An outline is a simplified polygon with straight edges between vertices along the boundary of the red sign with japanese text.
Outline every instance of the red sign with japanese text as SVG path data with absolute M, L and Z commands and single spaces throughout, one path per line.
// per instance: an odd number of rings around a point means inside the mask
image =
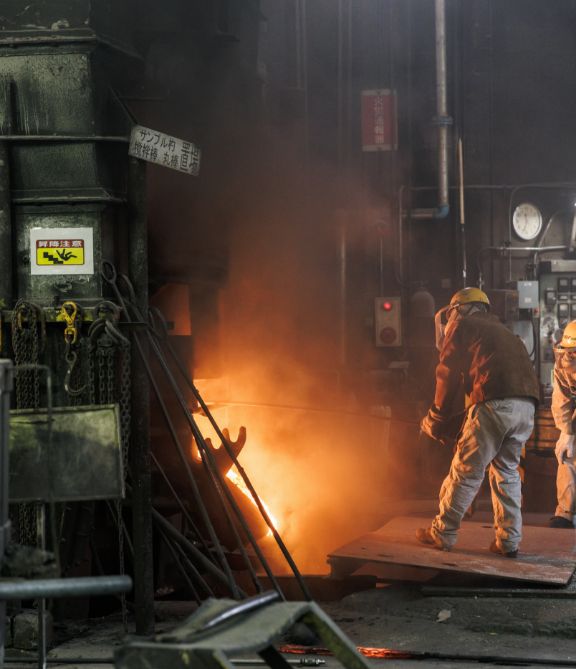
M 362 151 L 388 151 L 397 149 L 397 109 L 395 92 L 389 89 L 362 90 L 361 105 L 362 133 Z

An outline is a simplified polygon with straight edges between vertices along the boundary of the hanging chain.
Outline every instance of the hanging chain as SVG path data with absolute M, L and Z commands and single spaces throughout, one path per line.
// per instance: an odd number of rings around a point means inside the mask
M 130 439 L 131 404 L 131 377 L 130 342 L 120 332 L 115 324 L 118 320 L 119 312 L 115 304 L 103 302 L 96 309 L 97 319 L 89 330 L 90 350 L 90 397 L 94 404 L 107 404 L 118 403 L 120 411 L 120 425 L 123 475 L 126 479 L 128 463 L 128 447 Z M 122 510 L 122 500 L 116 500 L 115 507 L 118 535 L 119 574 L 125 574 L 124 533 L 125 529 Z M 121 598 L 123 624 L 125 632 L 129 631 L 126 601 L 124 593 Z
M 16 366 L 27 364 L 38 364 L 40 354 L 45 344 L 45 323 L 42 310 L 33 303 L 19 300 L 12 313 L 11 325 L 14 356 Z M 40 408 L 40 394 L 39 373 L 38 369 L 20 370 L 16 369 L 16 405 L 17 409 Z
M 18 369 L 19 365 L 38 364 L 40 355 L 44 349 L 46 337 L 44 316 L 40 307 L 24 300 L 19 300 L 12 311 L 11 326 L 11 336 L 16 368 L 15 382 L 16 390 L 16 409 L 37 409 L 40 405 L 40 385 L 38 369 Z M 15 506 L 15 523 L 17 540 L 24 545 L 35 546 L 37 538 L 36 505 L 28 503 L 23 503 Z

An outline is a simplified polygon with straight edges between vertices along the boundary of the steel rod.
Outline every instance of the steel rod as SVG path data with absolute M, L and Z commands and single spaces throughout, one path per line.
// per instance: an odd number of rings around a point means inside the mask
M 203 456 L 203 460 L 216 488 L 220 494 L 225 496 L 228 503 L 235 514 L 248 540 L 252 546 L 259 560 L 267 575 L 277 592 L 285 599 L 278 582 L 270 568 L 259 546 L 237 504 L 230 490 L 224 481 L 215 463 L 214 456 L 205 441 L 174 377 L 160 348 L 156 337 L 148 330 L 149 340 L 160 364 L 184 413 L 196 443 Z M 216 426 L 218 435 L 229 455 L 232 451 L 220 429 Z M 234 455 L 233 463 L 238 462 Z M 224 508 L 228 517 L 228 509 Z
M 134 593 L 136 634 L 148 636 L 154 632 L 154 576 L 152 519 L 151 515 L 152 495 L 150 452 L 150 394 L 146 374 L 139 362 L 139 355 L 132 346 L 131 357 L 132 380 L 131 389 L 131 436 L 129 448 L 129 466 L 132 485 L 132 516 L 134 555 Z M 129 269 L 135 289 L 135 300 L 145 314 L 148 306 L 148 245 L 146 212 L 145 208 L 146 164 L 131 157 L 128 172 L 128 213 Z M 141 351 L 145 357 L 147 351 Z
M 0 601 L 6 601 L 49 598 L 78 597 L 88 595 L 103 595 L 129 592 L 132 588 L 132 579 L 127 576 L 101 576 L 97 577 L 84 577 L 60 579 L 14 580 L 0 580 Z
M 205 526 L 216 551 L 221 566 L 228 579 L 228 585 L 234 598 L 239 598 L 241 591 L 234 580 L 230 566 L 224 555 L 223 551 L 202 499 L 189 461 L 184 452 L 155 376 L 152 371 L 142 343 L 137 333 L 134 333 L 134 339 L 142 367 L 145 371 L 152 386 L 173 441 L 188 477 L 194 497 Z M 107 261 L 102 261 L 102 275 L 105 281 L 109 283 L 126 317 L 130 319 L 131 315 L 125 300 L 118 286 L 116 269 L 113 264 Z M 144 320 L 138 306 L 133 303 L 132 307 L 137 316 L 138 320 Z M 123 277 L 128 288 L 134 301 L 132 286 L 127 278 Z M 148 331 L 148 340 L 156 344 Z
M 253 500 L 270 530 L 280 550 L 295 576 L 306 599 L 312 601 L 312 596 L 287 548 L 271 520 L 259 496 L 253 486 L 252 483 L 216 422 L 198 390 L 186 371 L 170 343 L 164 338 L 164 343 L 175 362 L 180 372 L 209 421 L 216 432 L 234 465 L 247 487 Z M 186 405 L 186 410 L 191 418 L 191 414 Z M 272 577 L 271 582 L 276 584 L 276 580 Z
M 159 513 L 153 509 L 153 517 L 155 522 L 170 536 L 180 543 L 201 565 L 204 568 L 221 582 L 230 587 L 229 579 L 225 573 L 221 570 L 207 557 L 189 541 L 168 521 Z
M 153 329 L 150 335 L 152 344 L 158 347 L 158 341 L 163 342 L 182 376 L 220 439 L 222 444 L 248 489 L 254 502 L 259 510 L 261 515 L 271 532 L 279 548 L 295 576 L 306 599 L 311 600 L 311 595 L 297 567 L 275 527 L 243 467 L 240 464 L 236 455 L 219 427 L 200 394 L 184 367 L 178 356 L 166 337 L 161 338 Z M 183 398 L 179 396 L 178 398 L 185 412 L 193 433 L 196 439 L 194 429 L 198 430 L 189 408 Z M 261 553 L 257 543 L 254 547 L 259 558 Z M 261 560 L 263 566 L 270 577 L 266 562 Z M 271 580 L 275 587 L 280 587 L 273 576 Z
M 180 558 L 166 533 L 160 530 L 160 535 L 164 543 L 171 555 L 178 570 L 186 583 L 190 593 L 197 604 L 201 603 L 200 597 L 189 575 L 186 571 L 182 563 Z

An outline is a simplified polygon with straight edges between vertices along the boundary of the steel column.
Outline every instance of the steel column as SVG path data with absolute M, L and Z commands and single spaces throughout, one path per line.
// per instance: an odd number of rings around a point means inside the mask
M 152 501 L 149 415 L 149 388 L 147 376 L 135 346 L 132 346 L 132 388 L 130 466 L 132 486 L 132 504 L 134 560 L 135 609 L 136 634 L 147 636 L 152 634 L 154 629 L 154 602 L 152 528 Z M 145 206 L 145 193 L 146 167 L 144 162 L 131 158 L 129 166 L 128 199 L 129 273 L 135 292 L 138 309 L 145 317 L 148 311 L 148 258 L 147 225 Z
M 13 255 L 12 232 L 11 200 L 10 179 L 9 145 L 3 136 L 11 133 L 12 123 L 11 84 L 8 79 L 4 78 L 0 82 L 0 308 L 8 309 L 12 307 L 13 293 Z

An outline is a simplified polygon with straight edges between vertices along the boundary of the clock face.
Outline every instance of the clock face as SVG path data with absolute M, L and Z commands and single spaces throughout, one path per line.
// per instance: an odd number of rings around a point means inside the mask
M 539 209 L 534 205 L 530 203 L 522 203 L 515 208 L 512 221 L 514 232 L 521 240 L 531 240 L 537 237 L 541 230 L 542 226 L 542 215 Z

